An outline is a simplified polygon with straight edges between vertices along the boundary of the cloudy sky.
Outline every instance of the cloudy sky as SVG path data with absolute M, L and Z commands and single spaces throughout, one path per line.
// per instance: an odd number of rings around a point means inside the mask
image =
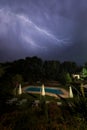
M 81 64 L 85 62 L 87 62 L 87 1 L 85 0 L 0 0 L 0 62 L 4 61 L 8 61 L 17 59 L 24 58 L 28 56 L 35 56 L 35 55 L 44 59 L 51 59 L 63 61 L 67 60 L 74 61 Z

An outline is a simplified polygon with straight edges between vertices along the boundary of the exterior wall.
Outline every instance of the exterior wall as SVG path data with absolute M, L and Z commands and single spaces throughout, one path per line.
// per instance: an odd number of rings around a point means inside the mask
M 75 78 L 80 79 L 80 75 L 78 74 L 73 74 L 72 77 Z

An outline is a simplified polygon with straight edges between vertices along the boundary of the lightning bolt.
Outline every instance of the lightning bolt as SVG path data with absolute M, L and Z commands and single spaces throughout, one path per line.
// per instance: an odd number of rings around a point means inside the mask
M 31 20 L 29 19 L 30 18 L 25 15 L 21 14 L 16 14 L 12 12 L 9 10 L 7 10 L 7 12 L 3 7 L 1 10 L 0 8 L 0 12 L 5 11 L 6 11 L 7 15 L 8 14 L 15 16 L 19 19 L 21 19 L 22 22 L 23 20 L 23 22 L 28 24 L 30 27 L 30 25 L 39 32 L 45 35 L 46 36 L 47 36 L 52 39 L 56 41 L 55 44 L 59 46 L 68 45 L 69 45 L 67 40 L 55 38 L 57 37 L 51 33 L 47 30 L 42 28 L 37 25 Z M 35 45 L 33 41 L 32 43 L 32 40 L 29 39 L 30 42 L 31 40 L 32 45 Z M 28 38 L 24 38 L 27 39 L 28 42 Z
M 17 16 L 26 22 L 30 25 L 31 24 L 35 29 L 41 33 L 47 35 L 45 36 L 49 36 L 49 37 L 57 42 L 56 44 L 58 45 L 58 43 L 65 43 L 69 42 L 63 39 L 61 39 L 61 40 L 57 38 L 52 34 L 48 32 L 48 31 L 43 29 L 38 26 L 27 17 L 23 15 L 17 15 Z

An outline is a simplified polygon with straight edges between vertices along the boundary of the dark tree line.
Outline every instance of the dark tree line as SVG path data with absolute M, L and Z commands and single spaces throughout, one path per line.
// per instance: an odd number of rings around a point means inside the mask
M 35 56 L 33 57 L 26 57 L 25 59 L 21 59 L 13 62 L 1 63 L 0 66 L 0 79 L 3 80 L 9 80 L 7 79 L 11 80 L 12 78 L 13 77 L 18 74 L 19 75 L 21 75 L 24 81 L 29 82 L 49 80 L 62 81 L 65 76 L 66 78 L 67 72 L 70 76 L 72 73 L 76 73 L 81 71 L 81 67 L 79 67 L 75 62 L 65 61 L 67 62 L 60 63 L 60 61 L 54 61 L 56 60 L 48 61 L 44 61 L 41 59 Z

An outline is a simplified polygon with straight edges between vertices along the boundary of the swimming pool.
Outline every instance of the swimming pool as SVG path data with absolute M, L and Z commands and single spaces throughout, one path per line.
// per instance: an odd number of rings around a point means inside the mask
M 63 93 L 60 89 L 56 88 L 45 87 L 45 91 L 46 93 L 59 94 L 63 94 Z M 24 90 L 27 92 L 41 92 L 41 87 L 37 87 L 31 86 L 29 87 L 28 87 Z

